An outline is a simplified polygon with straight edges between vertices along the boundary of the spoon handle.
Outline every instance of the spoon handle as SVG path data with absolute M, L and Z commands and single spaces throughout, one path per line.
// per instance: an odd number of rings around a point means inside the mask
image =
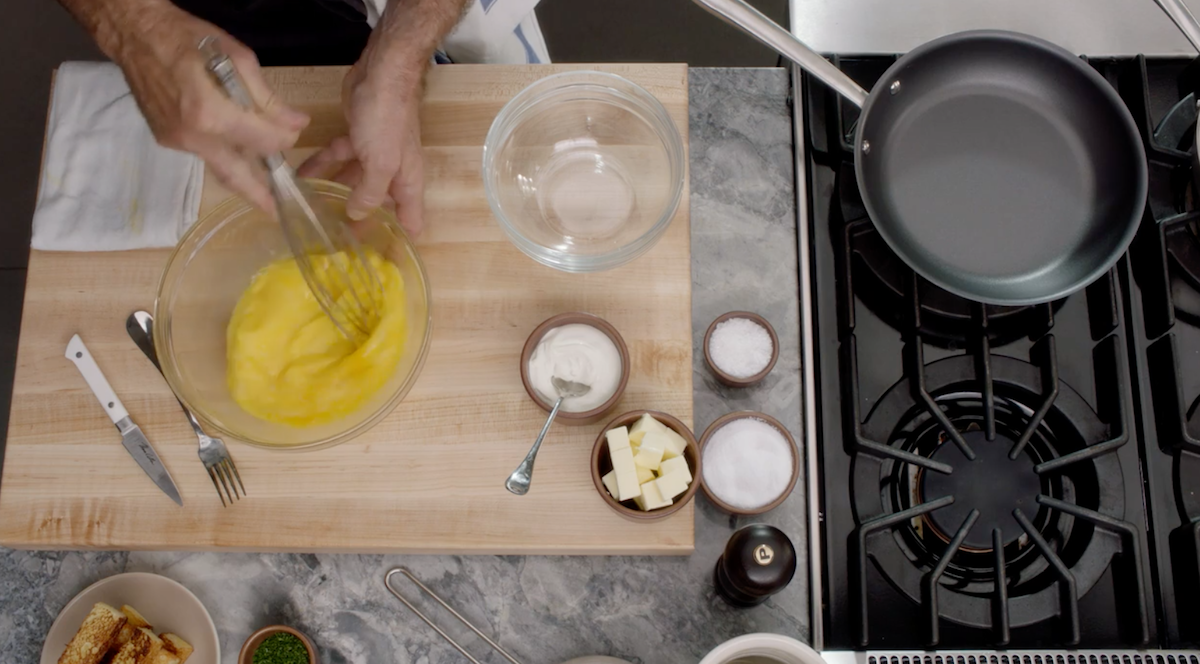
M 517 495 L 525 495 L 530 488 L 532 473 L 536 457 L 541 445 L 549 430 L 565 398 L 561 396 L 556 402 L 535 442 L 520 465 L 511 474 L 505 484 L 507 490 Z

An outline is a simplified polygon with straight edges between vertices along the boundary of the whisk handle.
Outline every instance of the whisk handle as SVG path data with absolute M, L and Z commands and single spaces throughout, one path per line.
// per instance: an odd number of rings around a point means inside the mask
M 237 71 L 230 57 L 220 48 L 217 38 L 210 36 L 206 36 L 200 41 L 198 48 L 205 59 L 207 69 L 214 77 L 232 101 L 244 109 L 253 110 L 256 106 Z M 281 154 L 275 153 L 264 158 L 269 171 L 273 171 L 285 163 Z

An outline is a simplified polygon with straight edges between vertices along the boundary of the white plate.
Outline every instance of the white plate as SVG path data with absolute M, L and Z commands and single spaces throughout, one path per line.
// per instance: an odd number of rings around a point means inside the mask
M 216 628 L 206 609 L 196 596 L 176 581 L 152 573 L 125 573 L 106 578 L 93 584 L 74 597 L 62 610 L 47 633 L 40 660 L 40 664 L 57 664 L 59 658 L 96 602 L 104 602 L 118 609 L 124 604 L 132 606 L 150 622 L 156 633 L 173 632 L 189 642 L 196 649 L 186 664 L 218 664 L 220 651 Z

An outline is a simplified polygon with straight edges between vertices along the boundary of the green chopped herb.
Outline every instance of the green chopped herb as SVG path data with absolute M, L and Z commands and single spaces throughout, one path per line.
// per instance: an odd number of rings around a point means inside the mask
M 262 641 L 254 651 L 252 660 L 253 664 L 309 664 L 308 652 L 301 640 L 292 634 L 285 632 L 279 632 L 268 637 Z

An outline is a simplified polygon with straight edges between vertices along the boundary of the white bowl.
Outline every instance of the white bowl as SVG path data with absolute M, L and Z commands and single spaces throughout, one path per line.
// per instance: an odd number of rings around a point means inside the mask
M 195 595 L 176 581 L 156 574 L 135 572 L 115 575 L 98 581 L 76 595 L 62 610 L 47 634 L 40 660 L 41 664 L 55 664 L 95 603 L 103 602 L 119 609 L 124 603 L 132 606 L 152 624 L 156 633 L 173 632 L 186 640 L 196 649 L 188 660 L 189 664 L 218 664 L 220 651 L 217 631 L 205 607 Z
M 701 660 L 700 664 L 724 664 L 745 658 L 760 658 L 766 662 L 785 664 L 826 664 L 822 657 L 811 647 L 795 639 L 780 635 L 765 633 L 756 633 L 737 637 L 719 645 L 711 651 Z

